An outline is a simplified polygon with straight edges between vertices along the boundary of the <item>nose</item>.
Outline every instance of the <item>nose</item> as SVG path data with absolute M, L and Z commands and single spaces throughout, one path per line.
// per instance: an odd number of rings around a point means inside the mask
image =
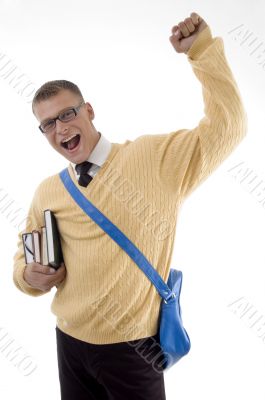
M 55 126 L 56 133 L 62 134 L 67 133 L 68 129 L 67 123 L 63 122 L 58 119 L 56 121 L 56 128 Z

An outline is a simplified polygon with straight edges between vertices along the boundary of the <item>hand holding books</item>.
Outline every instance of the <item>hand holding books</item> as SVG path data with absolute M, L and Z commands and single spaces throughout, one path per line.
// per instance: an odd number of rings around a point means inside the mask
M 24 249 L 25 260 L 27 265 L 24 271 L 23 277 L 29 285 L 37 289 L 44 291 L 50 290 L 54 286 L 59 284 L 65 277 L 66 273 L 61 246 L 59 233 L 55 217 L 51 210 L 45 210 L 44 212 L 45 226 L 41 226 L 41 233 L 37 230 L 22 234 Z
M 24 279 L 28 284 L 34 288 L 45 292 L 49 290 L 54 286 L 58 286 L 57 285 L 64 280 L 66 273 L 66 269 L 63 261 L 58 269 L 57 269 L 34 262 L 27 264 L 27 265 L 24 271 L 24 276 L 23 274 Z

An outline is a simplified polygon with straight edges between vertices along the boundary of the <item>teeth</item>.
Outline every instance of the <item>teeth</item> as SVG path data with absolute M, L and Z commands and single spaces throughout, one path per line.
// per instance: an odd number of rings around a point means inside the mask
M 70 140 L 74 137 L 78 135 L 79 134 L 74 134 L 69 137 L 62 140 L 62 143 L 68 142 Z

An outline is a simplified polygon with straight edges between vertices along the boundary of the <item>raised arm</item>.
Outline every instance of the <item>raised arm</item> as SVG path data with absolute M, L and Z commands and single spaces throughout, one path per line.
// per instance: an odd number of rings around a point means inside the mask
M 227 158 L 246 135 L 247 127 L 247 117 L 235 79 L 225 57 L 223 39 L 219 37 L 213 38 L 209 27 L 197 13 L 191 13 L 191 17 L 172 28 L 171 43 L 177 52 L 187 54 L 187 58 L 196 76 L 202 84 L 202 91 L 204 103 L 204 115 L 197 126 L 193 129 L 182 129 L 167 134 L 155 135 L 154 142 L 155 165 L 157 165 L 161 185 L 179 195 L 182 200 L 186 197 L 201 183 Z

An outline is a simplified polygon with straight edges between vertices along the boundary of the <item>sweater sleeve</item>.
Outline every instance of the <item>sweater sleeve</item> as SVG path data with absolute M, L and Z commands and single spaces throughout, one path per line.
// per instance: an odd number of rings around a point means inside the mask
M 33 229 L 36 229 L 40 231 L 42 224 L 42 215 L 41 211 L 38 207 L 38 192 L 39 186 L 35 192 L 32 200 L 30 205 L 26 220 L 26 226 L 24 230 L 20 231 L 18 235 L 17 250 L 13 258 L 13 281 L 17 288 L 26 294 L 33 296 L 39 296 L 44 294 L 52 290 L 42 291 L 40 289 L 36 289 L 29 285 L 24 279 L 23 275 L 26 267 L 22 238 L 22 234 L 25 233 L 32 232 Z
M 216 169 L 231 153 L 246 135 L 247 127 L 247 117 L 235 79 L 225 57 L 223 41 L 221 37 L 213 38 L 208 25 L 198 36 L 187 53 L 187 58 L 196 76 L 201 83 L 204 103 L 204 115 L 197 126 L 193 129 L 183 129 L 166 134 L 156 135 L 155 144 L 155 164 L 158 169 L 158 175 L 161 185 L 167 189 L 172 190 L 178 194 L 182 200 L 186 197 Z

